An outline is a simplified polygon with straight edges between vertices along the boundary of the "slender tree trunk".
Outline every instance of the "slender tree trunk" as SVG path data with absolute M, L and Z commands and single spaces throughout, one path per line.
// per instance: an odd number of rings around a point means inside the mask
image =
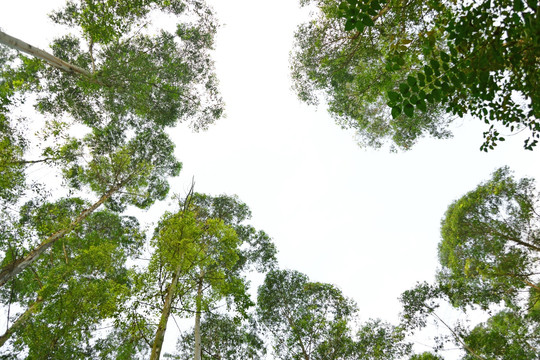
M 92 74 L 86 70 L 79 67 L 66 62 L 57 57 L 31 45 L 21 40 L 11 36 L 5 33 L 0 31 L 0 43 L 4 44 L 16 50 L 23 52 L 40 59 L 45 61 L 50 65 L 64 71 L 71 73 L 82 75 L 91 78 Z
M 89 215 L 93 212 L 107 200 L 127 182 L 127 179 L 113 187 L 106 193 L 95 203 L 84 211 L 67 227 L 51 235 L 27 255 L 25 257 L 18 259 L 3 267 L 0 272 L 0 286 L 4 285 L 11 279 L 30 265 L 43 253 L 55 243 L 59 239 L 71 231 Z
M 202 300 L 203 280 L 204 276 L 204 272 L 201 272 L 198 283 L 196 303 L 195 325 L 194 330 L 194 338 L 195 342 L 194 349 L 194 360 L 201 360 L 202 353 L 200 325 L 201 320 Z
M 182 269 L 180 265 L 177 268 L 172 280 L 168 287 L 167 293 L 164 306 L 162 312 L 152 349 L 150 360 L 158 360 L 161 352 L 168 320 L 171 310 L 173 300 L 177 285 Z
M 168 288 L 166 297 L 160 320 L 152 348 L 152 351 L 150 356 L 150 360 L 159 360 L 168 320 L 170 315 L 175 293 L 179 278 L 182 272 L 182 265 L 180 264 L 176 269 L 174 276 Z M 192 183 L 191 189 L 186 198 L 184 205 L 183 212 L 186 212 L 193 193 L 194 184 Z M 180 239 L 183 239 L 183 229 L 180 230 Z
M 0 336 L 0 348 L 8 341 L 15 331 L 22 327 L 28 320 L 38 309 L 43 299 L 39 296 L 36 301 L 22 314 L 18 317 L 16 321 L 9 327 L 4 334 Z

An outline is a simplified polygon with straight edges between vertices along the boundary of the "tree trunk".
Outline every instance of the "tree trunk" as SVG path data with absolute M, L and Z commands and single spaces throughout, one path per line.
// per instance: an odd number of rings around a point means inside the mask
M 8 328 L 4 334 L 0 336 L 0 348 L 8 341 L 15 331 L 24 325 L 33 314 L 38 310 L 39 306 L 43 300 L 41 297 L 38 297 L 36 301 L 22 314 L 18 317 L 16 321 Z
M 67 227 L 55 233 L 50 236 L 30 252 L 29 254 L 22 258 L 18 259 L 3 267 L 0 273 L 0 286 L 5 285 L 10 280 L 30 265 L 43 253 L 49 248 L 58 240 L 75 228 L 80 223 L 108 199 L 125 184 L 126 180 L 114 186 L 95 203 L 84 211 Z
M 180 275 L 182 271 L 181 264 L 177 268 L 172 280 L 168 287 L 167 294 L 156 334 L 151 353 L 150 360 L 158 360 L 161 352 L 163 343 L 168 320 L 171 311 L 172 303 L 174 299 L 174 295 Z
M 201 337 L 200 326 L 201 318 L 202 300 L 203 280 L 204 276 L 204 272 L 200 273 L 197 291 L 196 306 L 195 322 L 194 331 L 194 338 L 195 342 L 194 347 L 194 360 L 201 360 L 202 354 Z
M 163 343 L 168 320 L 170 314 L 175 293 L 179 278 L 182 272 L 182 266 L 181 264 L 177 266 L 175 273 L 171 282 L 168 288 L 164 306 L 162 312 L 160 320 L 152 348 L 152 351 L 150 356 L 150 360 L 159 360 L 160 355 L 162 348 Z M 183 211 L 186 212 L 191 198 L 190 197 L 193 192 L 194 185 L 193 182 L 191 188 L 186 198 Z M 184 238 L 183 237 L 183 229 L 181 229 L 180 234 L 180 239 Z
M 0 43 L 4 44 L 16 50 L 23 52 L 40 59 L 45 61 L 50 65 L 59 69 L 66 72 L 71 73 L 82 75 L 90 78 L 92 74 L 86 70 L 74 65 L 68 63 L 53 55 L 48 53 L 25 42 L 0 31 Z

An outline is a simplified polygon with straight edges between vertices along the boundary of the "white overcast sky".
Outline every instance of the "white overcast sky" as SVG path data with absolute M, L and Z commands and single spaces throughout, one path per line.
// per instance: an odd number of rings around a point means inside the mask
M 373 316 L 395 322 L 399 311 L 398 296 L 417 282 L 432 279 L 437 265 L 437 248 L 440 221 L 448 205 L 487 178 L 497 167 L 508 165 L 520 176 L 538 177 L 540 148 L 534 152 L 522 150 L 522 138 L 512 137 L 488 154 L 479 151 L 485 126 L 478 120 L 457 120 L 453 126 L 455 137 L 449 140 L 423 139 L 409 152 L 393 154 L 385 150 L 360 149 L 355 142 L 353 133 L 340 129 L 322 107 L 316 109 L 300 103 L 291 89 L 289 58 L 295 28 L 307 15 L 294 0 L 210 0 L 221 24 L 217 37 L 215 59 L 227 116 L 204 132 L 193 134 L 184 125 L 170 132 L 177 146 L 176 152 L 184 167 L 180 177 L 172 180 L 174 192 L 184 194 L 194 176 L 197 191 L 213 194 L 237 194 L 253 211 L 252 223 L 272 236 L 278 248 L 280 267 L 300 270 L 314 280 L 335 284 L 358 303 L 363 321 Z M 0 0 L 0 27 L 7 33 L 47 50 L 56 33 L 45 15 L 64 1 L 24 0 Z M 148 218 L 157 218 L 165 209 L 166 202 L 152 209 Z

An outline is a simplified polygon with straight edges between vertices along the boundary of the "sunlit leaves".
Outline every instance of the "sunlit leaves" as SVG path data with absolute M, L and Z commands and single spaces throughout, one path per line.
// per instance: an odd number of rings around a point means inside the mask
M 540 239 L 536 212 L 538 194 L 531 179 L 514 180 L 507 168 L 501 168 L 494 173 L 492 178 L 464 196 L 450 206 L 442 223 L 442 241 L 439 246 L 439 257 L 443 268 L 439 276 L 442 282 L 451 285 L 448 289 L 451 299 L 456 305 L 478 304 L 485 307 L 503 300 L 513 303 L 520 289 L 534 287 L 536 282 L 533 269 L 537 266 L 538 258 L 537 253 L 540 249 Z

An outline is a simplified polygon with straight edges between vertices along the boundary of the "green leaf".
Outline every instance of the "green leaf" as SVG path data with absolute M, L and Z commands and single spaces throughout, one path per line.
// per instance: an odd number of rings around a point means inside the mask
M 401 98 L 402 98 L 400 93 L 393 91 L 388 91 L 388 98 L 393 102 L 397 102 L 401 100 Z
M 416 104 L 416 107 L 422 111 L 424 112 L 427 111 L 427 106 L 424 100 L 421 99 L 420 98 Z
M 450 58 L 450 56 L 444 52 L 441 52 L 440 55 L 442 61 L 446 63 L 449 62 Z
M 391 114 L 394 119 L 398 117 L 401 114 L 402 110 L 401 106 L 394 106 L 393 108 L 392 106 Z
M 407 78 L 407 82 L 411 87 L 414 86 L 417 82 L 416 78 L 411 75 L 410 74 Z
M 407 116 L 411 118 L 413 116 L 414 112 L 414 106 L 412 104 L 408 103 L 404 106 L 404 112 Z
M 364 13 L 362 14 L 361 15 L 362 19 L 361 20 L 364 25 L 369 26 L 374 26 L 374 23 L 370 16 Z
M 401 66 L 404 66 L 405 65 L 405 61 L 403 57 L 399 56 L 396 56 L 394 59 L 395 62 Z
M 404 83 L 400 83 L 399 86 L 400 92 L 404 95 L 406 95 L 409 91 L 410 88 L 408 84 Z
M 355 28 L 355 21 L 351 19 L 348 19 L 345 24 L 345 31 L 350 31 Z
M 438 89 L 434 89 L 431 94 L 432 94 L 433 98 L 436 102 L 440 102 L 441 100 L 441 91 Z

